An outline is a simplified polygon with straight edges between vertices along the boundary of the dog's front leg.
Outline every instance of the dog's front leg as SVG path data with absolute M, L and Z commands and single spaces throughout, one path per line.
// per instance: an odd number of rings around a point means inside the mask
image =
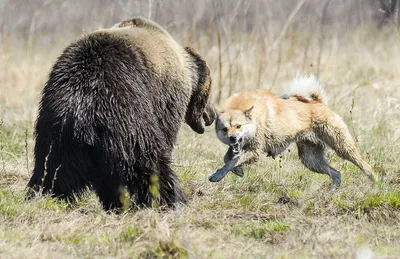
M 227 152 L 224 157 L 224 163 L 226 163 L 233 159 L 233 158 L 235 155 L 232 148 L 233 147 L 229 147 Z M 238 166 L 236 167 L 234 167 L 231 171 L 235 174 L 241 177 L 245 176 L 244 175 L 244 173 L 242 167 Z
M 239 167 L 244 164 L 248 163 L 252 161 L 257 160 L 258 156 L 255 152 L 245 152 L 247 153 L 242 153 L 234 156 L 232 159 L 227 162 L 226 162 L 224 166 L 213 173 L 208 179 L 212 182 L 218 182 L 225 177 L 228 172 L 233 170 L 235 167 Z

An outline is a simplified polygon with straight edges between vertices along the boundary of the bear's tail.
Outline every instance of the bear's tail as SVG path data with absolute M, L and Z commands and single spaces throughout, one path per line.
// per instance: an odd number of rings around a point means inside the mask
M 323 88 L 319 82 L 314 75 L 306 76 L 302 75 L 296 77 L 292 82 L 289 89 L 289 97 L 293 97 L 300 101 L 305 102 L 315 102 L 327 104 L 328 102 L 328 98 Z

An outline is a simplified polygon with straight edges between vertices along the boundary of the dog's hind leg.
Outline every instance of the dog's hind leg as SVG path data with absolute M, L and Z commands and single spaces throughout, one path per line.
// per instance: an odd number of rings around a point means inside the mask
M 375 181 L 377 180 L 377 176 L 374 173 L 370 165 L 362 159 L 362 158 L 348 129 L 341 118 L 338 115 L 334 114 L 334 116 L 327 125 L 320 127 L 315 128 L 315 132 L 320 139 L 322 140 L 336 152 L 338 156 L 351 162 L 361 169 L 364 174 L 367 175 L 370 180 Z
M 330 166 L 328 162 L 325 157 L 325 148 L 323 144 L 317 144 L 306 140 L 297 142 L 298 150 L 299 157 L 301 161 L 307 168 L 316 173 L 325 174 L 329 175 L 332 179 L 332 190 L 336 189 L 340 186 L 341 180 L 341 175 L 339 171 Z

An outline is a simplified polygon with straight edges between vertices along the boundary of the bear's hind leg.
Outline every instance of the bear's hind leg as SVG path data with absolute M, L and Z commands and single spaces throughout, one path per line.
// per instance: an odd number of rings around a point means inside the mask
M 108 211 L 113 211 L 120 212 L 123 206 L 121 199 L 121 184 L 119 176 L 113 175 L 105 175 L 102 179 L 97 181 L 93 184 L 93 188 L 98 196 L 101 203 L 104 209 Z
M 80 152 L 72 152 L 66 147 L 61 148 L 59 144 L 55 143 L 49 151 L 43 152 L 42 150 L 36 151 L 35 167 L 34 168 L 33 173 L 27 185 L 28 189 L 27 196 L 28 199 L 34 198 L 39 194 L 49 194 L 54 197 L 66 200 L 70 202 L 74 202 L 76 197 L 81 197 L 89 183 L 87 177 L 87 172 L 92 165 L 86 161 L 87 156 L 85 152 L 81 152 L 79 158 L 71 155 Z M 81 151 L 78 147 L 75 150 Z M 76 161 L 73 164 L 69 161 Z
M 136 180 L 128 186 L 130 194 L 135 197 L 135 203 L 134 205 L 141 207 L 151 207 L 152 196 L 150 192 L 151 188 L 150 183 L 151 185 L 150 181 L 149 181 L 142 179 L 141 180 L 137 179 Z
M 172 169 L 168 160 L 170 159 L 160 158 L 158 162 L 159 166 L 153 165 L 154 169 L 145 168 L 138 166 L 135 167 L 135 178 L 128 184 L 128 188 L 131 195 L 135 197 L 135 205 L 141 207 L 164 206 L 173 207 L 174 204 L 181 203 L 187 203 L 187 199 L 178 182 L 178 177 Z
M 162 172 L 161 174 L 155 173 L 149 176 L 149 180 L 146 182 L 142 181 L 138 185 L 139 181 L 135 181 L 137 182 L 128 186 L 130 194 L 135 197 L 135 205 L 141 207 L 164 206 L 172 207 L 174 204 L 183 203 L 183 204 L 187 203 L 187 199 L 185 195 L 180 187 L 176 176 L 172 169 L 170 169 Z
M 184 193 L 179 184 L 177 175 L 176 174 L 169 165 L 165 165 L 160 169 L 159 183 L 160 205 L 165 206 L 171 207 L 179 203 L 183 204 L 187 204 L 187 199 Z

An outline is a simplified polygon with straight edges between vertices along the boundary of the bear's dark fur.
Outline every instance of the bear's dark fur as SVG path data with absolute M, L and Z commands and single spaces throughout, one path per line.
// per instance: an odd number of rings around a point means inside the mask
M 179 129 L 184 120 L 195 132 L 204 133 L 204 127 L 210 125 L 215 117 L 214 110 L 209 103 L 211 80 L 209 70 L 204 60 L 190 48 L 182 48 L 158 25 L 142 18 L 135 18 L 121 23 L 109 29 L 93 32 L 67 47 L 55 64 L 43 91 L 35 131 L 36 142 L 34 150 L 35 164 L 32 176 L 28 184 L 28 197 L 34 197 L 39 191 L 69 200 L 81 196 L 88 187 L 94 188 L 105 210 L 122 208 L 120 187 L 125 185 L 137 205 L 150 206 L 154 198 L 161 205 L 169 205 L 186 202 L 186 198 L 179 185 L 177 177 L 171 167 L 171 156 Z M 151 194 L 152 179 L 157 179 L 159 190 Z

